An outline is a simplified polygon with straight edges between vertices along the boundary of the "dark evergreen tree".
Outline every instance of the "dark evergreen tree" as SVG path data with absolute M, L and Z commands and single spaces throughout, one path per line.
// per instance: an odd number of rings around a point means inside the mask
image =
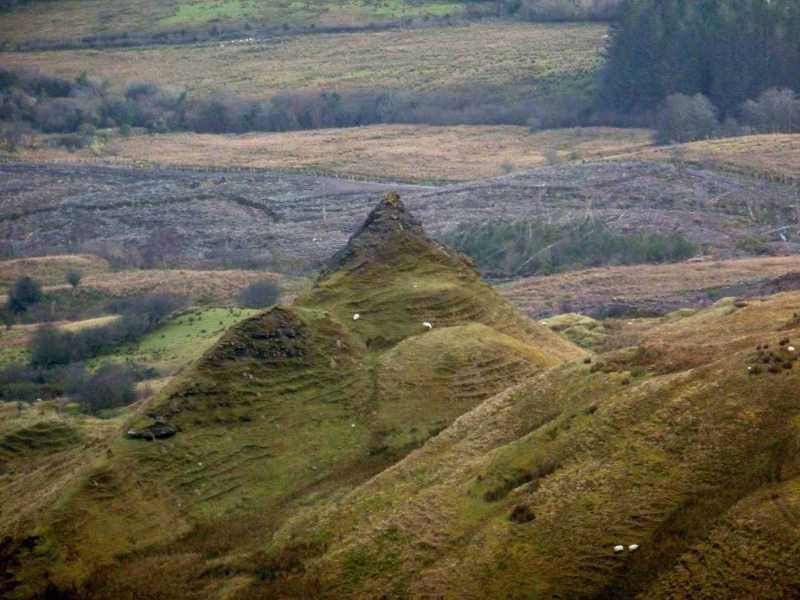
M 43 297 L 41 286 L 38 282 L 29 277 L 24 276 L 17 279 L 8 294 L 7 307 L 10 312 L 17 314 L 24 312 L 32 305 L 40 301 Z
M 797 0 L 625 0 L 621 8 L 620 18 L 611 28 L 603 85 L 604 99 L 613 108 L 624 113 L 655 110 L 670 95 L 679 93 L 691 96 L 702 94 L 710 99 L 725 117 L 731 115 L 745 102 L 770 88 L 781 87 L 800 90 L 800 9 Z

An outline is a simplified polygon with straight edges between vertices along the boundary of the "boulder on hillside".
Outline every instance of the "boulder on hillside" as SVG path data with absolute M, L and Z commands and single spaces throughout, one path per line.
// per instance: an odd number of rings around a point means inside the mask
M 179 430 L 176 426 L 169 423 L 162 418 L 158 418 L 155 422 L 141 429 L 132 429 L 127 431 L 127 436 L 132 439 L 142 439 L 152 441 L 159 439 L 168 438 L 176 434 Z

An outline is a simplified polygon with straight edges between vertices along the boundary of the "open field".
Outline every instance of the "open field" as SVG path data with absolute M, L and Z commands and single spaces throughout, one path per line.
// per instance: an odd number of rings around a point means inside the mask
M 90 296 L 103 300 L 108 300 L 148 294 L 177 294 L 186 296 L 190 301 L 199 305 L 228 305 L 236 302 L 239 292 L 249 284 L 264 279 L 279 280 L 288 298 L 296 295 L 305 284 L 303 280 L 284 277 L 272 272 L 248 270 L 217 270 L 157 269 L 111 271 L 102 258 L 86 255 L 58 255 L 0 261 L 0 282 L 8 286 L 18 277 L 23 275 L 31 277 L 43 284 L 43 290 L 49 299 L 53 300 L 62 295 L 73 295 L 88 301 Z M 64 264 L 79 265 L 93 264 L 97 269 L 85 271 L 78 288 L 73 289 L 57 275 Z M 4 289 L 0 288 L 0 303 L 5 301 Z
M 305 0 L 298 2 L 287 0 L 264 2 L 253 0 L 167 0 L 163 1 L 145 0 L 122 1 L 118 0 L 61 0 L 56 4 L 49 2 L 33 2 L 10 13 L 3 13 L 0 23 L 0 39 L 11 41 L 27 41 L 31 38 L 57 40 L 101 33 L 138 32 L 155 32 L 167 29 L 213 25 L 221 26 L 264 25 L 359 25 L 371 22 L 430 16 L 459 15 L 464 12 L 465 4 L 454 0 L 425 0 L 418 2 L 402 0 Z
M 171 376 L 181 368 L 196 360 L 230 327 L 243 319 L 256 314 L 259 310 L 231 307 L 198 307 L 183 311 L 134 344 L 128 344 L 89 362 L 92 367 L 108 362 L 132 362 L 156 368 L 161 375 Z M 32 336 L 40 325 L 18 325 L 9 330 L 0 330 L 0 368 L 12 362 L 25 363 L 31 358 L 28 348 Z M 115 314 L 77 321 L 54 322 L 53 325 L 60 329 L 74 332 L 89 328 L 107 325 L 117 319 Z
M 45 71 L 73 78 L 84 72 L 107 79 L 116 89 L 133 80 L 151 80 L 166 85 L 183 87 L 196 94 L 224 90 L 251 97 L 267 97 L 280 92 L 323 89 L 341 91 L 364 89 L 409 90 L 420 92 L 474 88 L 481 90 L 502 90 L 503 95 L 516 98 L 587 85 L 601 58 L 600 54 L 607 27 L 601 24 L 558 24 L 548 25 L 505 22 L 483 22 L 476 24 L 439 28 L 399 30 L 362 34 L 338 34 L 289 37 L 259 41 L 251 44 L 206 44 L 170 47 L 11 53 L 0 53 L 0 64 L 9 67 L 38 67 Z
M 154 269 L 156 270 L 142 270 L 124 271 L 87 277 L 81 285 L 106 293 L 110 296 L 119 298 L 152 293 L 172 293 L 185 295 L 200 304 L 223 304 L 235 302 L 238 293 L 249 284 L 262 279 L 280 279 L 277 274 L 265 272 L 236 270 L 224 271 L 211 271 Z
M 636 153 L 637 158 L 661 160 L 673 160 L 725 169 L 751 175 L 761 176 L 781 181 L 800 183 L 800 134 L 769 134 L 703 141 L 668 147 L 647 149 Z
M 720 261 L 687 262 L 663 265 L 648 265 L 600 268 L 549 276 L 524 278 L 498 287 L 500 292 L 520 310 L 536 318 L 570 312 L 601 316 L 609 314 L 658 314 L 686 307 L 700 307 L 710 304 L 723 296 L 744 296 L 759 292 L 764 283 L 786 275 L 800 273 L 800 256 L 788 256 Z M 800 277 L 795 277 L 795 289 L 800 283 Z
M 200 358 L 205 351 L 214 344 L 227 329 L 244 319 L 258 313 L 258 310 L 234 308 L 200 308 L 187 311 L 170 320 L 135 344 L 121 348 L 116 352 L 103 358 L 101 362 L 112 361 L 131 361 L 153 367 L 163 374 L 172 375 L 185 366 Z
M 347 176 L 353 175 L 369 178 L 391 177 L 403 181 L 464 181 L 501 175 L 507 172 L 528 169 L 555 160 L 590 159 L 635 151 L 650 145 L 650 131 L 642 129 L 584 128 L 551 130 L 532 133 L 525 127 L 507 126 L 464 126 L 442 127 L 419 125 L 377 125 L 366 127 L 263 134 L 221 135 L 187 133 L 115 137 L 102 146 L 74 152 L 48 147 L 42 141 L 19 155 L 26 160 L 50 160 L 87 162 L 97 164 L 224 167 L 239 167 L 284 170 L 308 170 Z
M 88 255 L 58 255 L 5 260 L 0 261 L 0 293 L 4 292 L 18 277 L 25 276 L 31 277 L 44 286 L 62 285 L 66 283 L 66 275 L 72 271 L 78 271 L 85 277 L 106 272 L 110 270 L 108 262 L 100 257 Z
M 213 271 L 156 269 L 146 270 L 110 271 L 107 262 L 97 257 L 86 255 L 67 255 L 0 261 L 0 281 L 9 283 L 21 275 L 28 275 L 45 284 L 42 306 L 52 309 L 59 318 L 77 318 L 81 320 L 52 322 L 58 327 L 74 331 L 108 324 L 118 317 L 107 314 L 109 304 L 116 300 L 148 294 L 176 294 L 186 296 L 195 309 L 146 337 L 138 347 L 122 349 L 117 356 L 160 367 L 171 372 L 192 360 L 220 334 L 222 329 L 253 312 L 236 307 L 240 291 L 249 284 L 264 279 L 278 280 L 282 290 L 281 301 L 290 301 L 307 286 L 307 281 L 262 271 L 222 270 Z M 26 362 L 29 357 L 27 347 L 39 324 L 18 324 L 10 329 L 0 328 L 0 366 L 13 362 Z M 61 273 L 67 268 L 84 268 L 85 275 L 76 290 L 63 283 Z M 5 306 L 6 296 L 0 287 L 0 306 Z M 81 318 L 77 315 L 87 315 L 91 318 Z

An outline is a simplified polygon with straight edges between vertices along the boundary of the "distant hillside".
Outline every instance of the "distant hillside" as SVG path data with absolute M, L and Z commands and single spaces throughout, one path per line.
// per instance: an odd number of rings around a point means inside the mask
M 306 33 L 333 28 L 355 28 L 392 23 L 408 26 L 427 26 L 437 20 L 475 19 L 500 16 L 531 21 L 605 21 L 614 17 L 621 0 L 471 0 L 356 0 L 347 2 L 339 0 L 312 0 L 305 2 L 252 2 L 245 0 L 225 0 L 214 2 L 195 0 L 155 2 L 151 0 L 134 0 L 130 2 L 91 0 L 60 0 L 56 2 L 37 0 L 0 0 L 4 21 L 0 26 L 0 40 L 12 43 L 47 42 L 79 42 L 82 38 L 98 44 L 128 32 L 131 41 L 149 39 L 158 43 L 179 41 L 184 42 L 236 31 L 245 35 L 281 31 L 296 33 Z
M 535 318 L 573 312 L 600 318 L 610 316 L 659 315 L 680 309 L 696 309 L 709 305 L 726 296 L 759 296 L 800 288 L 800 256 L 750 258 L 724 261 L 706 260 L 683 262 L 671 264 L 597 268 L 555 275 L 524 278 L 499 286 L 499 291 L 519 309 Z
M 702 166 L 708 166 L 788 183 L 800 183 L 800 134 L 769 134 L 767 135 L 755 135 L 695 142 L 662 148 L 647 149 L 635 154 L 638 158 L 652 158 L 658 160 L 670 160 Z
M 791 254 L 798 246 L 795 186 L 705 166 L 650 160 L 572 161 L 496 178 L 436 187 L 424 187 L 294 175 L 261 170 L 118 168 L 66 164 L 0 163 L 0 193 L 6 198 L 0 214 L 0 238 L 9 251 L 19 256 L 94 246 L 144 248 L 158 235 L 173 241 L 163 247 L 173 264 L 244 264 L 230 261 L 259 258 L 266 264 L 292 269 L 314 266 L 346 242 L 371 203 L 371 192 L 392 189 L 402 191 L 409 207 L 418 213 L 434 236 L 440 236 L 462 224 L 482 223 L 492 219 L 561 222 L 592 216 L 621 234 L 644 232 L 681 234 L 705 253 L 721 258 L 767 254 Z

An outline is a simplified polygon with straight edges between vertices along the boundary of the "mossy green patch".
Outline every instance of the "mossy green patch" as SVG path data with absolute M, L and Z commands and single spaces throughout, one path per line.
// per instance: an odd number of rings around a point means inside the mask
M 160 24 L 166 27 L 178 25 L 192 25 L 205 23 L 210 21 L 223 19 L 227 20 L 240 19 L 249 15 L 248 2 L 237 0 L 226 0 L 224 1 L 191 3 L 178 5 L 173 16 L 161 20 Z
M 258 310 L 234 308 L 195 308 L 183 312 L 173 317 L 135 343 L 122 346 L 114 352 L 89 362 L 91 366 L 107 362 L 132 362 L 152 367 L 164 374 L 172 374 L 200 358 L 231 326 L 259 312 Z
M 573 342 L 582 348 L 591 349 L 597 347 L 608 338 L 608 333 L 606 328 L 602 322 L 587 316 L 573 313 L 567 313 L 550 317 L 543 321 L 545 325 L 554 331 L 561 333 Z

